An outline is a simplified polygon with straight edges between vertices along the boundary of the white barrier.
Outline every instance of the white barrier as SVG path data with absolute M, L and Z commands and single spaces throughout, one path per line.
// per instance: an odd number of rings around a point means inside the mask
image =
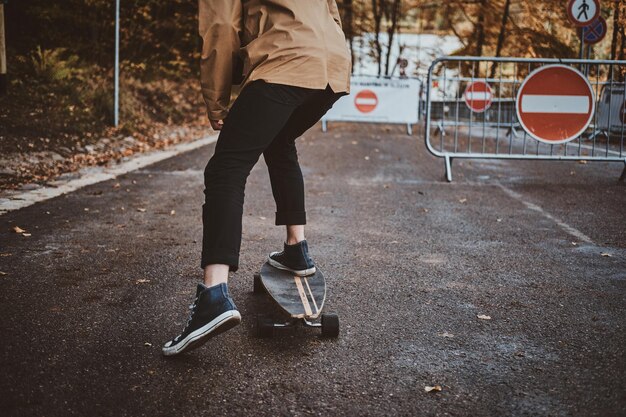
M 613 134 L 623 134 L 626 129 L 626 84 L 622 83 L 615 83 L 612 85 L 604 85 L 601 92 L 601 97 L 598 103 L 598 119 L 596 129 L 607 136 Z
M 364 122 L 402 124 L 406 124 L 408 133 L 412 133 L 412 124 L 418 123 L 419 113 L 419 100 L 421 83 L 418 79 L 410 78 L 385 78 L 362 76 L 353 76 L 351 80 L 351 91 L 349 95 L 338 100 L 322 119 L 322 129 L 326 132 L 327 122 L 332 121 Z

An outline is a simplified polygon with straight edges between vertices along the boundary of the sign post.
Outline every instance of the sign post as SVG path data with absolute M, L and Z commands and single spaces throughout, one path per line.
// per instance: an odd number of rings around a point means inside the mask
M 548 65 L 535 70 L 525 79 L 520 88 L 516 101 L 516 112 L 521 125 L 530 136 L 544 143 L 553 144 L 564 143 L 574 139 L 583 133 L 592 121 L 595 109 L 595 96 L 591 85 L 585 76 L 576 69 L 563 65 Z
M 468 86 L 465 91 L 463 97 L 466 104 L 470 110 L 476 113 L 482 113 L 489 109 L 493 100 L 493 93 L 489 84 L 484 81 L 475 81 Z
M 6 2 L 6 0 L 0 0 L 0 95 L 6 94 L 7 90 L 7 74 L 6 53 L 6 49 L 4 23 L 4 5 Z
M 115 52 L 114 85 L 114 125 L 116 128 L 119 124 L 119 48 L 120 26 L 120 0 L 116 0 L 115 23 Z

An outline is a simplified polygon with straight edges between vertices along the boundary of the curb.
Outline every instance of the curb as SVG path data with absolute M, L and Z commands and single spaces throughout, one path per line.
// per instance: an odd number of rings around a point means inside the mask
M 110 167 L 87 167 L 77 171 L 80 177 L 54 187 L 44 187 L 33 190 L 18 193 L 0 199 L 0 215 L 27 207 L 40 202 L 75 191 L 86 186 L 113 179 L 120 175 L 124 174 L 198 148 L 217 142 L 218 133 L 192 142 L 181 143 L 164 150 L 139 155 L 128 160 Z

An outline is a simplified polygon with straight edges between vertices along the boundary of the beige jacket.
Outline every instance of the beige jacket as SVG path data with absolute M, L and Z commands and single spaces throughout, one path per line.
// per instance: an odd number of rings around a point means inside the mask
M 243 87 L 253 80 L 261 79 L 270 82 L 324 90 L 328 84 L 336 92 L 349 92 L 350 84 L 351 61 L 335 0 L 199 0 L 199 33 L 203 40 L 201 59 L 201 87 L 210 120 L 224 119 L 228 112 L 232 84 L 241 82 Z

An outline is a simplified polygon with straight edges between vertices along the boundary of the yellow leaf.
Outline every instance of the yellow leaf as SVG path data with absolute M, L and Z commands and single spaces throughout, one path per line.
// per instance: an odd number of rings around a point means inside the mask
M 23 229 L 22 229 L 18 226 L 14 226 L 13 229 L 14 232 L 20 234 L 24 233 L 27 231 Z
M 424 388 L 425 392 L 438 392 L 442 391 L 442 387 L 440 385 L 437 385 L 433 386 L 425 386 Z

